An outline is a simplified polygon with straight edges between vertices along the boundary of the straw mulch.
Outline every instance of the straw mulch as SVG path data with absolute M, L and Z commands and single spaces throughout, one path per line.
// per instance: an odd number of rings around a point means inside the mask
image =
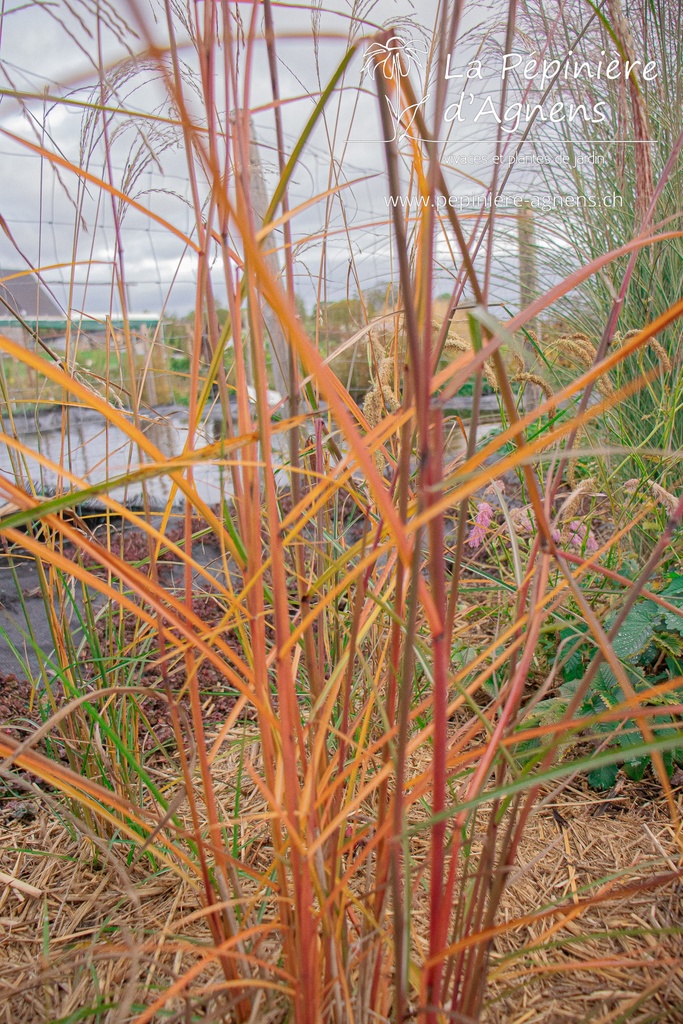
M 670 878 L 678 869 L 679 853 L 668 811 L 657 784 L 628 784 L 611 800 L 578 783 L 541 808 L 528 827 L 499 915 L 501 921 L 515 920 L 539 908 L 554 904 L 566 907 L 599 896 L 599 900 L 571 920 L 557 915 L 518 929 L 494 940 L 487 1005 L 483 1018 L 486 1024 L 617 1024 L 621 1022 L 675 1024 L 683 1023 L 683 910 L 681 878 Z M 664 884 L 657 884 L 657 877 L 668 877 Z
M 550 905 L 566 906 L 600 893 L 602 900 L 571 920 L 552 916 L 497 937 L 491 952 L 490 981 L 483 1017 L 484 1024 L 539 1024 L 644 1022 L 683 1023 L 683 918 L 680 881 L 669 879 L 664 884 L 634 892 L 633 886 L 676 871 L 677 855 L 669 814 L 656 785 L 628 785 L 610 801 L 578 784 L 541 806 L 531 821 L 498 920 L 511 921 Z M 210 945 L 208 928 L 199 915 L 200 894 L 169 871 L 151 875 L 144 860 L 126 865 L 126 849 L 119 849 L 115 858 L 78 836 L 66 816 L 62 821 L 41 802 L 14 800 L 0 804 L 0 926 L 0 1024 L 52 1024 L 91 1020 L 108 1024 L 130 1020 L 197 959 L 199 943 Z M 223 980 L 219 968 L 210 962 L 192 984 L 191 1006 L 179 997 L 154 1021 L 228 1020 L 228 1008 L 214 987 Z M 276 1006 L 269 1017 L 264 1003 L 253 1021 L 276 1024 L 283 1018 Z M 260 817 L 254 793 L 253 807 L 245 793 L 244 821 Z M 257 826 L 259 847 L 268 835 Z M 258 862 L 265 851 L 252 848 Z
M 47 811 L 41 810 L 35 819 L 9 825 L 6 814 L 2 823 L 0 870 L 16 881 L 2 887 L 8 878 L 0 878 L 0 1017 L 1 1024 L 46 1024 L 53 1021 L 89 1020 L 112 1021 L 117 1017 L 108 1011 L 122 1001 L 139 1009 L 153 1000 L 159 987 L 171 983 L 183 959 L 162 951 L 166 927 L 198 908 L 197 894 L 171 874 L 147 875 L 142 865 L 131 871 L 129 879 L 89 843 L 84 842 Z M 140 952 L 140 947 L 156 932 L 159 941 Z M 102 1007 L 102 1016 L 97 1016 L 96 1007 Z M 109 938 L 111 951 L 103 947 Z M 131 1020 L 130 1013 L 118 1019 Z

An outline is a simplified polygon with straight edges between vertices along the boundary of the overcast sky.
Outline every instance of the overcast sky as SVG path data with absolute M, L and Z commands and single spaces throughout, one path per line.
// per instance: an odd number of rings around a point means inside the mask
M 100 33 L 96 31 L 97 0 L 24 4 L 16 0 L 2 19 L 0 42 L 0 130 L 46 147 L 99 176 L 105 175 L 102 118 L 83 109 L 83 101 L 98 101 L 98 48 L 113 89 L 108 102 L 135 110 L 169 115 L 170 108 L 152 65 L 124 63 L 144 48 L 131 9 L 121 4 L 101 5 Z M 395 278 L 389 231 L 377 98 L 368 75 L 361 76 L 365 52 L 359 52 L 347 73 L 345 91 L 336 97 L 308 145 L 293 178 L 289 197 L 292 207 L 328 189 L 332 153 L 341 182 L 364 178 L 331 203 L 311 206 L 293 222 L 297 290 L 311 309 L 322 270 L 323 295 L 333 300 Z M 41 266 L 59 304 L 94 314 L 119 309 L 111 284 L 115 242 L 111 201 L 100 189 L 57 167 L 4 134 L 0 136 L 1 182 L 0 211 L 16 245 L 0 231 L 0 265 L 7 267 Z M 431 88 L 421 77 L 436 16 L 436 0 L 421 0 L 418 8 L 406 0 L 369 0 L 352 8 L 343 0 L 335 0 L 317 15 L 318 47 L 311 40 L 312 11 L 308 5 L 274 5 L 282 97 L 300 97 L 283 107 L 286 142 L 291 149 L 314 105 L 307 93 L 323 87 L 345 51 L 349 31 L 367 35 L 373 26 L 395 24 L 414 48 L 413 81 L 418 94 Z M 115 114 L 109 122 L 114 183 L 188 235 L 194 226 L 182 139 L 177 129 Z M 122 234 L 130 311 L 186 313 L 193 307 L 196 261 L 175 235 L 140 212 L 126 210 Z M 483 121 L 479 126 L 450 124 L 453 153 L 485 152 L 494 133 Z M 269 193 L 277 181 L 272 111 L 254 114 Z M 264 43 L 257 41 L 249 99 L 252 109 L 269 104 L 271 97 Z M 516 287 L 505 269 L 512 266 L 514 230 L 501 221 L 498 274 L 504 299 L 515 302 Z M 447 235 L 438 243 L 437 287 L 448 290 L 456 262 Z M 159 44 L 165 43 L 161 7 L 148 0 L 139 0 L 139 8 Z M 479 6 L 464 28 L 474 31 L 479 23 L 493 24 L 499 5 Z M 453 168 L 449 173 L 454 192 L 468 192 L 478 187 Z M 189 83 L 197 62 L 189 44 L 182 49 Z M 471 42 L 459 51 L 459 70 L 474 52 Z M 223 293 L 221 268 L 213 266 L 219 302 Z M 76 101 L 72 105 L 41 99 L 43 93 Z M 363 32 L 351 22 L 354 13 L 367 19 Z M 325 225 L 329 231 L 324 254 L 319 235 Z M 252 9 L 246 4 L 240 9 L 246 26 Z M 451 82 L 449 99 L 455 100 L 460 84 Z M 488 179 L 491 170 L 469 169 Z M 478 82 L 479 93 L 485 94 L 489 84 Z M 187 38 L 179 24 L 179 38 Z

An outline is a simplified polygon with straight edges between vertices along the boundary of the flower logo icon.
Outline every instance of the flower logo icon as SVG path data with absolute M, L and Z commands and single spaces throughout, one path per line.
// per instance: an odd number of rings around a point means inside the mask
M 412 65 L 418 68 L 422 68 L 418 55 L 418 50 L 424 52 L 421 48 L 399 36 L 392 36 L 384 43 L 375 42 L 368 48 L 362 72 L 368 74 L 374 81 L 377 70 L 380 68 L 385 79 L 395 81 L 409 75 Z
M 400 142 L 408 138 L 416 139 L 417 137 L 414 133 L 413 126 L 418 114 L 419 109 L 425 106 L 429 98 L 429 92 L 416 103 L 402 109 L 398 104 L 395 108 L 389 97 L 386 97 L 386 101 L 393 119 L 394 125 L 394 134 L 392 139 L 386 141 L 396 141 Z

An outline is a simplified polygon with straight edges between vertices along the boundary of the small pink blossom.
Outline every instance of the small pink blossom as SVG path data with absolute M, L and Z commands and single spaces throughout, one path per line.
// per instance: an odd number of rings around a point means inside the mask
M 570 523 L 569 528 L 569 540 L 572 545 L 581 549 L 585 540 L 585 549 L 587 553 L 592 553 L 598 550 L 599 546 L 592 531 L 588 531 L 585 524 L 575 520 Z
M 586 542 L 586 553 L 593 553 L 599 550 L 599 544 L 595 536 L 591 530 L 589 530 L 588 535 Z
M 471 548 L 476 549 L 480 547 L 483 542 L 494 515 L 494 508 L 487 502 L 481 501 L 478 506 L 477 513 L 474 526 L 470 532 L 467 542 Z

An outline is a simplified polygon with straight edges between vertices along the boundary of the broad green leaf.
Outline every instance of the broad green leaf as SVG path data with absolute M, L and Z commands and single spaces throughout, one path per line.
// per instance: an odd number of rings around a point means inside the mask
M 665 630 L 656 632 L 656 646 L 675 658 L 680 658 L 683 654 L 683 630 L 680 632 L 668 630 Z
M 653 634 L 653 618 L 650 609 L 645 606 L 653 602 L 643 602 L 632 609 L 625 620 L 613 642 L 614 653 L 621 659 L 634 658 L 645 650 L 651 641 Z
M 634 781 L 640 781 L 643 777 L 650 759 L 647 757 L 640 757 L 633 760 L 625 762 L 623 766 L 624 771 L 628 778 Z
M 587 777 L 589 785 L 594 789 L 605 790 L 611 789 L 616 780 L 619 769 L 618 765 L 614 764 L 601 767 L 588 773 Z

